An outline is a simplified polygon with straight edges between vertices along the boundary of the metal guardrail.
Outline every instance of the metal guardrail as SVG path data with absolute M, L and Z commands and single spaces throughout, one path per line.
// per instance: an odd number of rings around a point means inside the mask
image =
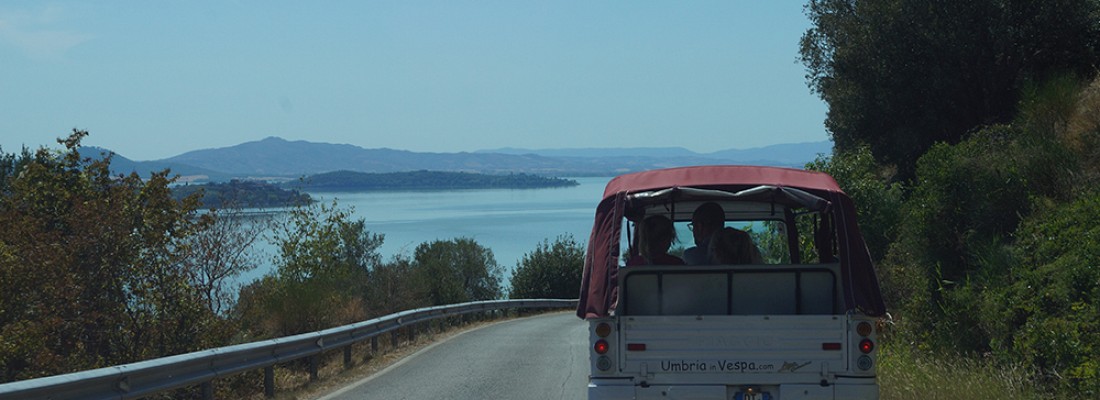
M 409 310 L 370 320 L 315 332 L 256 342 L 217 348 L 116 366 L 61 375 L 0 384 L 0 399 L 135 399 L 178 388 L 201 385 L 204 398 L 213 398 L 212 380 L 261 368 L 265 368 L 265 392 L 270 397 L 274 394 L 273 365 L 311 357 L 311 375 L 316 379 L 317 357 L 326 351 L 345 349 L 345 363 L 350 359 L 350 345 L 400 328 L 435 319 L 484 311 L 515 309 L 576 307 L 577 300 L 536 299 L 532 300 L 510 300 L 482 301 Z

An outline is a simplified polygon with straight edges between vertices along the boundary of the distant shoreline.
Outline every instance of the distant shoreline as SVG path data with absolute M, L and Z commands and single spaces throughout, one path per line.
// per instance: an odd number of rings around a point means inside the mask
M 310 176 L 298 182 L 285 183 L 281 186 L 285 188 L 309 192 L 355 192 L 378 191 L 426 191 L 480 189 L 533 189 L 578 186 L 578 182 L 572 179 L 549 177 L 523 173 L 502 175 L 497 175 L 461 172 L 421 171 L 386 173 L 368 173 L 348 171 L 338 171 Z

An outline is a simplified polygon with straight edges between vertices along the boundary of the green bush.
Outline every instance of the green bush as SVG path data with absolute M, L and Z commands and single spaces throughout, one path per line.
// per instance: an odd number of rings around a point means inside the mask
M 1059 171 L 1073 170 L 1074 158 L 1053 139 L 1010 126 L 993 126 L 976 133 L 969 139 L 957 145 L 939 144 L 921 158 L 918 164 L 918 179 L 904 205 L 898 239 L 891 247 L 884 269 L 904 279 L 892 279 L 889 283 L 904 287 L 897 298 L 902 300 L 909 329 L 920 333 L 940 345 L 952 346 L 963 352 L 984 352 L 989 350 L 990 335 L 988 317 L 982 313 L 986 288 L 1005 286 L 1008 269 L 1017 262 L 1011 248 L 1014 233 L 1022 218 L 1029 214 L 1037 202 L 1064 197 L 1070 186 L 1067 179 L 1057 177 Z
M 331 206 L 311 204 L 301 205 L 290 211 L 284 220 L 276 224 L 274 239 L 279 251 L 275 261 L 275 272 L 243 289 L 238 314 L 244 324 L 256 334 L 267 337 L 287 335 L 318 330 L 362 320 L 368 316 L 365 300 L 371 270 L 381 264 L 381 257 L 377 251 L 383 242 L 383 236 L 367 232 L 364 219 L 351 220 L 351 210 L 339 209 L 335 203 Z
M 585 248 L 570 235 L 557 236 L 553 243 L 545 240 L 532 252 L 524 255 L 512 276 L 510 298 L 519 299 L 552 298 L 559 299 L 577 299 L 579 295 L 585 252 Z
M 415 250 L 412 266 L 412 274 L 429 305 L 443 305 L 474 301 L 499 299 L 502 295 L 501 281 L 502 269 L 496 262 L 491 250 L 480 245 L 472 238 L 458 238 L 449 240 L 439 240 L 419 245 Z
M 830 157 L 821 157 L 806 165 L 807 170 L 824 172 L 833 177 L 844 192 L 850 196 L 856 205 L 859 227 L 873 260 L 878 261 L 883 259 L 891 242 L 895 239 L 904 192 L 901 184 L 893 181 L 893 171 L 877 164 L 869 148 L 864 145 L 849 152 L 839 152 Z
M 1100 287 L 1100 192 L 1093 191 L 1082 195 L 1074 202 L 1045 209 L 1024 221 L 1017 234 L 1019 241 L 1016 250 L 1021 261 L 1012 268 L 1009 275 L 1014 281 L 995 296 L 998 313 L 992 316 L 999 323 L 995 338 L 1006 358 L 1016 358 L 1038 368 L 1050 379 L 1065 387 L 1094 396 L 1100 395 Z

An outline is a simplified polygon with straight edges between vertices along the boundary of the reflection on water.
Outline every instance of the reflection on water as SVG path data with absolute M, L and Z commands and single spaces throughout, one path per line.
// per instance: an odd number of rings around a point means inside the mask
M 531 251 L 545 239 L 553 239 L 559 235 L 570 234 L 579 242 L 585 243 L 592 225 L 595 209 L 610 178 L 576 178 L 580 186 L 560 188 L 389 192 L 309 193 L 313 198 L 326 203 L 335 199 L 341 208 L 354 207 L 354 218 L 364 218 L 369 231 L 386 236 L 380 251 L 385 260 L 398 254 L 411 254 L 417 245 L 424 242 L 462 237 L 469 237 L 492 250 L 496 259 L 508 275 L 523 255 Z M 268 264 L 240 278 L 242 282 L 249 282 L 264 275 L 271 270 L 270 260 L 274 253 L 274 246 L 266 242 L 257 249 L 266 253 L 263 258 Z

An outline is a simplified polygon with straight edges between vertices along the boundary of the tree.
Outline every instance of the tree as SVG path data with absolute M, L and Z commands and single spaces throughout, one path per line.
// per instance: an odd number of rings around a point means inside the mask
M 264 336 L 281 336 L 318 330 L 362 320 L 367 317 L 366 297 L 369 286 L 370 271 L 382 263 L 378 250 L 385 237 L 367 231 L 364 219 L 351 219 L 351 210 L 341 209 L 334 203 L 330 205 L 303 204 L 290 211 L 285 219 L 276 223 L 274 241 L 278 247 L 278 254 L 274 259 L 276 270 L 274 274 L 243 288 L 241 294 L 241 306 L 237 311 L 245 326 Z
M 828 158 L 822 157 L 806 165 L 807 170 L 825 172 L 834 178 L 843 191 L 851 197 L 856 205 L 860 230 L 874 261 L 878 262 L 884 258 L 890 243 L 895 239 L 903 198 L 903 186 L 899 183 L 893 181 L 893 171 L 882 167 L 876 163 L 872 154 L 865 145 L 849 151 L 837 153 Z
M 194 197 L 178 201 L 171 197 L 169 171 L 156 172 L 144 180 L 136 174 L 113 177 L 109 171 L 110 157 L 95 160 L 82 157 L 76 149 L 87 132 L 75 130 L 67 139 L 59 140 L 67 149 L 59 153 L 42 148 L 33 153 L 24 151 L 21 157 L 0 156 L 0 247 L 0 380 L 9 381 L 100 367 L 197 350 L 223 342 L 221 321 L 204 307 L 198 291 L 191 287 L 182 254 L 186 253 L 186 238 L 193 232 Z
M 418 245 L 414 252 L 413 268 L 414 279 L 421 285 L 422 291 L 430 305 L 442 305 L 481 300 L 493 300 L 501 297 L 502 270 L 495 260 L 491 250 L 480 245 L 471 238 L 458 238 L 449 240 L 439 240 Z
M 578 299 L 585 253 L 585 248 L 576 242 L 570 234 L 557 237 L 553 243 L 545 240 L 532 252 L 524 255 L 512 276 L 510 297 L 516 299 L 552 298 L 561 299 Z
M 1096 0 L 1066 0 L 1052 1 L 1006 0 L 955 1 L 897 0 L 861 1 L 843 0 L 811 0 L 805 9 L 813 25 L 801 38 L 800 59 L 806 65 L 808 84 L 829 106 L 826 124 L 838 151 L 852 150 L 864 143 L 884 163 L 896 165 L 901 179 L 913 178 L 917 159 L 936 142 L 958 143 L 978 127 L 1012 121 L 1022 88 L 1029 82 L 1042 82 L 1061 73 L 1090 77 L 1100 63 L 1100 24 L 1096 24 L 1100 7 Z
M 233 279 L 257 267 L 260 255 L 253 251 L 255 242 L 262 240 L 263 232 L 271 228 L 271 218 L 265 215 L 249 215 L 240 207 L 230 207 L 223 209 L 212 209 L 200 216 L 194 234 L 188 238 L 187 254 L 183 261 L 186 265 L 185 269 L 190 275 L 190 281 L 200 293 L 208 309 L 215 314 L 224 315 L 232 307 L 240 286 L 233 283 Z

